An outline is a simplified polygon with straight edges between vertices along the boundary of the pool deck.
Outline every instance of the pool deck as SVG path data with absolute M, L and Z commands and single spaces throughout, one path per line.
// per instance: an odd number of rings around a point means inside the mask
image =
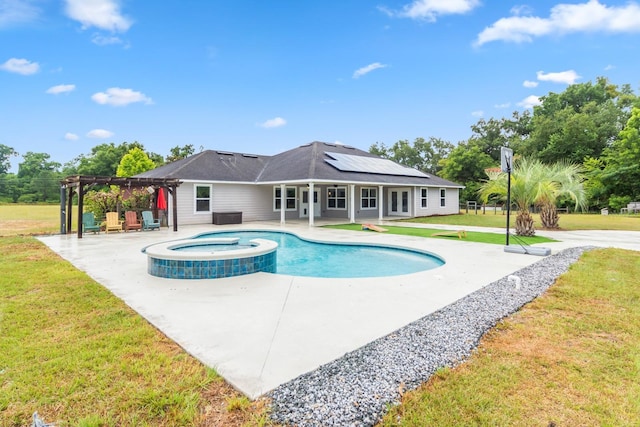
M 304 373 L 312 370 L 449 304 L 482 287 L 540 259 L 536 256 L 503 252 L 503 246 L 468 242 L 459 239 L 429 239 L 372 232 L 355 232 L 308 226 L 305 222 L 288 222 L 284 227 L 278 223 L 256 222 L 226 226 L 211 225 L 181 226 L 177 233 L 163 227 L 160 231 L 85 234 L 81 240 L 75 234 L 38 237 L 47 246 L 104 286 L 205 365 L 212 367 L 232 385 L 251 398 L 255 398 Z M 253 229 L 289 231 L 310 239 L 344 242 L 359 242 L 403 246 L 432 252 L 444 258 L 447 264 L 433 270 L 401 276 L 359 279 L 324 279 L 261 273 L 224 279 L 184 280 L 158 278 L 147 274 L 147 256 L 140 251 L 143 247 L 164 241 L 188 238 L 199 233 L 235 229 Z M 554 252 L 568 247 L 585 245 L 612 246 L 640 251 L 640 232 L 604 232 L 538 232 L 564 241 L 542 244 Z M 475 230 L 473 227 L 428 227 L 433 228 Z

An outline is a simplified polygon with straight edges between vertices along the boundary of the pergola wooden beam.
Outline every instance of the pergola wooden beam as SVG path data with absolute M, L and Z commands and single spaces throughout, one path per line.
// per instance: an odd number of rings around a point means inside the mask
M 177 232 L 177 187 L 182 183 L 180 180 L 171 178 L 151 178 L 129 177 L 115 177 L 75 175 L 66 177 L 61 183 L 62 187 L 68 189 L 68 200 L 66 216 L 67 224 L 65 233 L 71 233 L 72 203 L 73 189 L 78 188 L 78 226 L 77 237 L 82 239 L 82 219 L 85 191 L 87 186 L 98 185 L 115 185 L 121 187 L 132 188 L 139 188 L 152 187 L 155 189 L 162 187 L 166 187 L 172 196 L 173 229 Z

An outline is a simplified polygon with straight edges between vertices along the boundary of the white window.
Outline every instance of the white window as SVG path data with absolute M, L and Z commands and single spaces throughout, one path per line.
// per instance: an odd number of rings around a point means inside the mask
M 285 210 L 290 211 L 297 210 L 297 187 L 285 187 Z M 274 186 L 274 211 L 281 211 L 281 186 Z
M 371 187 L 365 187 L 361 189 L 361 209 L 377 209 L 377 188 Z
M 420 194 L 421 208 L 428 208 L 428 188 L 424 188 L 424 187 L 420 189 Z
M 346 187 L 328 187 L 327 190 L 327 209 L 346 210 Z
M 195 185 L 194 188 L 195 209 L 195 213 L 207 213 L 211 212 L 212 185 Z
M 440 205 L 441 207 L 445 207 L 446 205 L 446 189 L 442 188 L 440 190 Z

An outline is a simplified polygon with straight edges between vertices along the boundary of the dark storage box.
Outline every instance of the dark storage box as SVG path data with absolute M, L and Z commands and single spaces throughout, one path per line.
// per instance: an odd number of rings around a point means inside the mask
M 242 224 L 242 212 L 213 212 L 213 224 L 217 225 L 234 224 Z

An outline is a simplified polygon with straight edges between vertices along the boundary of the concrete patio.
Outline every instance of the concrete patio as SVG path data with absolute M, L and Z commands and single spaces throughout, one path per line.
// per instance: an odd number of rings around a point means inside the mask
M 285 226 L 275 223 L 261 222 L 230 226 L 183 226 L 177 233 L 164 228 L 159 231 L 106 234 L 85 234 L 81 240 L 74 235 L 58 235 L 39 237 L 45 244 L 109 290 L 204 364 L 213 368 L 231 384 L 252 399 L 276 387 L 439 309 L 496 280 L 540 259 L 535 256 L 505 253 L 502 246 L 467 242 L 456 239 L 428 239 L 370 232 L 355 232 L 308 226 L 304 223 L 289 223 Z M 231 229 L 284 230 L 317 240 L 387 244 L 430 251 L 445 259 L 446 264 L 433 270 L 402 276 L 360 279 L 323 279 L 263 273 L 223 279 L 201 280 L 182 280 L 158 278 L 147 274 L 147 258 L 140 249 L 153 243 L 186 238 L 199 233 Z M 544 245 L 554 251 L 568 247 L 590 244 L 640 250 L 640 232 L 585 232 L 572 239 L 568 232 L 557 232 L 552 235 L 565 241 Z

